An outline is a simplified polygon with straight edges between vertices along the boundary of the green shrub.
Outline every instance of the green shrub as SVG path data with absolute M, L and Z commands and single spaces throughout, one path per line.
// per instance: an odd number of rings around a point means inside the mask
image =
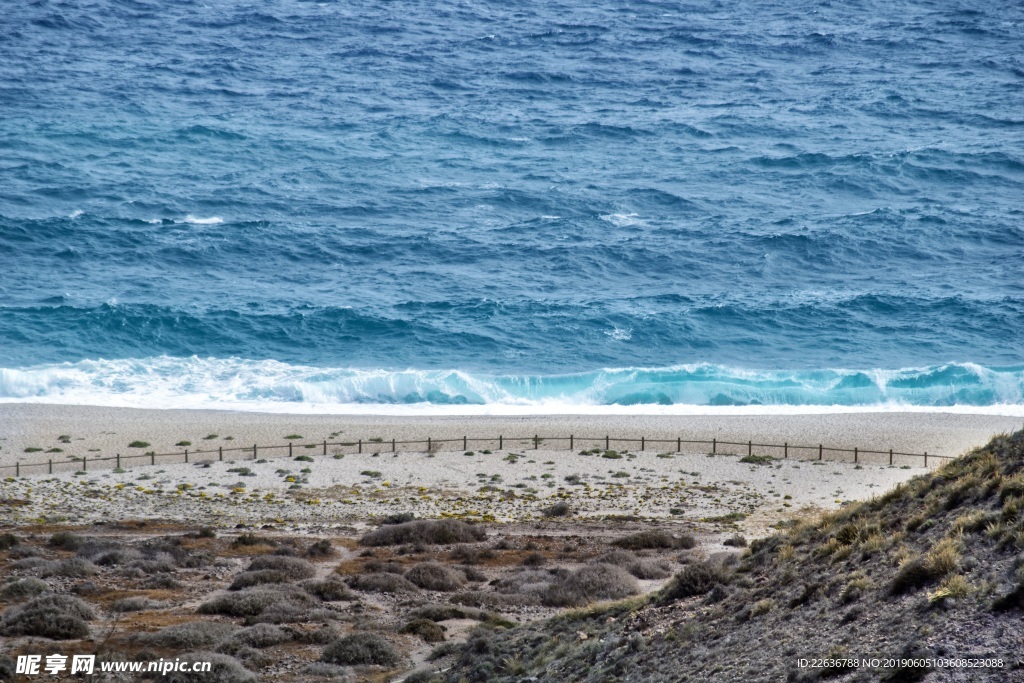
M 369 665 L 394 666 L 400 662 L 400 655 L 388 640 L 379 635 L 370 633 L 356 633 L 340 639 L 328 645 L 322 652 L 321 661 L 346 666 Z
M 8 550 L 20 544 L 19 538 L 13 534 L 9 533 L 0 534 L 0 551 Z
M 300 587 L 308 593 L 322 601 L 329 602 L 355 599 L 344 582 L 340 579 L 331 577 L 323 580 L 312 580 L 301 583 Z
M 128 446 L 132 448 L 146 448 L 152 445 L 148 442 L 137 440 L 131 442 Z
M 306 557 L 317 558 L 323 558 L 335 556 L 336 552 L 330 541 L 326 539 L 320 539 L 309 546 L 306 550 L 304 554 Z
M 304 439 L 302 435 L 295 434 L 291 434 L 284 437 L 285 440 L 299 440 Z
M 187 447 L 192 445 L 192 442 L 187 440 L 183 440 L 178 442 L 175 444 L 177 447 Z
M 552 505 L 543 509 L 540 513 L 545 517 L 550 518 L 571 516 L 573 513 L 572 507 L 565 501 L 560 501 Z

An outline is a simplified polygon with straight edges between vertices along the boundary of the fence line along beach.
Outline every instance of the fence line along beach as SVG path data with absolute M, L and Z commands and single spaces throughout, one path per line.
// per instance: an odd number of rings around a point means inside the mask
M 196 459 L 247 459 L 283 457 L 296 450 L 324 454 L 388 451 L 495 449 L 569 450 L 591 448 L 756 454 L 781 458 L 887 462 L 891 451 L 898 464 L 924 465 L 926 453 L 933 465 L 985 442 L 992 434 L 1018 429 L 1021 419 L 1009 416 L 916 412 L 734 415 L 432 416 L 303 415 L 196 410 L 165 410 L 4 403 L 1 407 L 0 466 L 4 475 L 49 473 L 90 466 L 111 468 L 123 465 L 167 464 Z

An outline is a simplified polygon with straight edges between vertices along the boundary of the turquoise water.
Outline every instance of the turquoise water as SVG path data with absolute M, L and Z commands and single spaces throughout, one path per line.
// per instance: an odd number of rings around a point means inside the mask
M 100 0 L 16 4 L 6 9 L 0 71 L 0 399 L 160 405 L 340 404 L 821 406 L 1024 404 L 1024 57 L 1024 8 L 980 3 L 632 3 L 430 3 L 270 2 L 174 3 Z

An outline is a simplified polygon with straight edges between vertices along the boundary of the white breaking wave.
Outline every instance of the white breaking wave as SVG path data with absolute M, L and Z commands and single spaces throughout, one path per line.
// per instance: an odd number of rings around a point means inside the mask
M 186 223 L 200 225 L 210 225 L 224 223 L 223 218 L 219 217 L 199 218 L 190 214 L 185 217 L 184 222 Z

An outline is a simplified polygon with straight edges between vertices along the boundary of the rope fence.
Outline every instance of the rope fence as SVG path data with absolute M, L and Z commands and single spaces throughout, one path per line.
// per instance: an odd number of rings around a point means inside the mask
M 558 437 L 507 437 L 500 435 L 494 438 L 468 437 L 449 439 L 402 440 L 377 438 L 335 442 L 326 441 L 297 444 L 293 442 L 278 445 L 188 450 L 159 454 L 152 452 L 101 457 L 70 457 L 64 460 L 28 463 L 0 466 L 0 471 L 18 476 L 30 474 L 50 474 L 71 470 L 88 472 L 90 467 L 117 468 L 133 464 L 152 465 L 224 461 L 226 453 L 231 461 L 276 457 L 281 458 L 314 453 L 322 456 L 370 453 L 431 452 L 461 449 L 468 452 L 470 448 L 485 449 L 495 447 L 499 450 L 574 450 L 578 448 L 611 451 L 613 447 L 639 447 L 639 451 L 668 449 L 675 453 L 684 453 L 683 447 L 701 447 L 709 455 L 767 456 L 772 458 L 872 464 L 906 465 L 919 461 L 924 467 L 954 458 L 935 454 L 828 447 L 823 445 L 769 444 L 718 440 L 658 439 L 613 437 L 609 435 L 598 437 L 580 437 L 573 435 Z

